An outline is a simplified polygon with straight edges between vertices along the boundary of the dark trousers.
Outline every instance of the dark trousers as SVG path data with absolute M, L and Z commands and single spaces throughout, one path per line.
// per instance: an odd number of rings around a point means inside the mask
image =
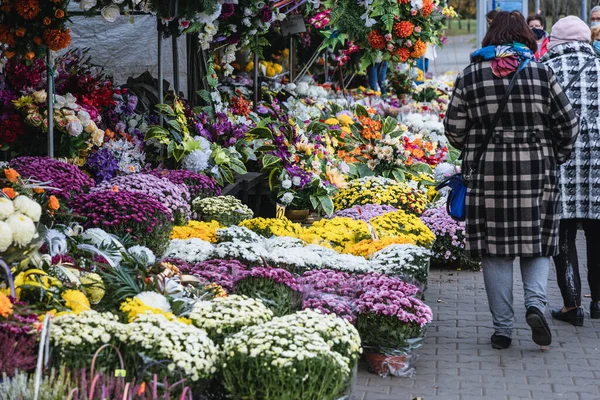
M 576 244 L 576 239 L 578 226 L 580 223 L 586 235 L 587 264 L 588 274 L 588 281 L 591 292 L 592 301 L 596 302 L 600 301 L 600 220 L 594 220 L 586 219 L 582 220 L 568 219 L 563 219 L 560 223 L 560 237 L 559 242 L 560 250 L 560 254 L 554 257 L 554 261 L 556 268 L 558 284 L 560 288 L 565 307 L 574 307 L 581 306 L 581 283 Z

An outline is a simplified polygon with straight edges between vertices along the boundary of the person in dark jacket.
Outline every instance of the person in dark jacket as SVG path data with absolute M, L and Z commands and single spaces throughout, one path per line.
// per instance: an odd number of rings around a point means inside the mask
M 576 243 L 578 226 L 582 227 L 586 236 L 588 281 L 591 292 L 590 317 L 600 319 L 600 125 L 599 99 L 600 95 L 600 61 L 589 41 L 591 33 L 586 23 L 574 15 L 559 20 L 553 27 L 548 52 L 541 60 L 555 72 L 557 81 L 561 84 L 580 118 L 581 133 L 569 161 L 561 166 L 560 185 L 562 196 L 562 209 L 560 225 L 560 254 L 554 258 L 559 286 L 562 293 L 564 308 L 552 311 L 553 318 L 579 326 L 584 324 L 584 311 L 581 307 L 581 283 Z M 578 78 L 567 89 L 567 87 L 579 72 Z
M 526 319 L 531 328 L 534 342 L 542 346 L 551 344 L 551 334 L 544 316 L 547 282 L 551 257 L 558 253 L 558 229 L 560 197 L 557 165 L 568 159 L 578 134 L 579 122 L 576 114 L 550 68 L 535 61 L 536 40 L 519 12 L 500 12 L 494 19 L 482 43 L 482 48 L 473 54 L 471 65 L 459 74 L 444 122 L 447 138 L 454 147 L 463 150 L 463 172 L 471 165 L 515 73 L 518 73 L 515 85 L 491 139 L 468 184 L 465 208 L 466 214 L 466 249 L 472 255 L 482 257 L 484 280 L 494 327 L 492 346 L 497 349 L 507 348 L 511 342 L 514 321 L 513 300 L 513 261 L 519 256 L 525 294 Z

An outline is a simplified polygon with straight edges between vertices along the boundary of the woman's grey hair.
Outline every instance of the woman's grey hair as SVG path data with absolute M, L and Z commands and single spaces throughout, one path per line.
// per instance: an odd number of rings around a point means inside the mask
M 590 12 L 590 15 L 595 12 L 600 12 L 600 5 L 597 5 L 593 7 Z

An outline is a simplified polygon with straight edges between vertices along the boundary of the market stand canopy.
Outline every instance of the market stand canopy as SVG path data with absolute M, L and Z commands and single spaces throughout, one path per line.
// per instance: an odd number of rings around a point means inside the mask
M 342 47 L 343 57 L 339 60 L 341 65 L 351 53 L 365 50 L 361 60 L 361 68 L 381 60 L 406 61 L 422 57 L 428 44 L 442 44 L 444 19 L 456 17 L 456 13 L 442 0 L 292 0 L 270 1 L 238 0 L 235 5 L 231 0 L 127 0 L 123 1 L 107 0 L 74 0 L 85 14 L 91 16 L 100 15 L 106 22 L 115 22 L 121 15 L 130 16 L 137 12 L 154 13 L 160 22 L 158 27 L 166 36 L 196 33 L 202 49 L 221 48 L 225 51 L 222 60 L 225 75 L 234 72 L 231 64 L 235 59 L 235 53 L 244 46 L 261 56 L 263 46 L 270 45 L 263 36 L 274 27 L 278 28 L 289 14 L 301 14 L 310 21 L 316 21 L 312 26 L 326 37 L 324 46 Z M 71 34 L 66 25 L 69 19 L 69 0 L 0 0 L 0 42 L 5 45 L 1 53 L 10 58 L 18 55 L 28 61 L 45 56 L 48 51 L 58 51 L 70 46 Z

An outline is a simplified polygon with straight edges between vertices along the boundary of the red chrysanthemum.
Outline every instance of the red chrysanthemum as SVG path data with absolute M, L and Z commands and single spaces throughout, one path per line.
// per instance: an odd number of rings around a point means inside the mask
M 398 57 L 399 61 L 404 63 L 405 62 L 409 59 L 410 55 L 410 51 L 408 48 L 402 47 L 397 49 L 396 54 Z
M 385 48 L 385 39 L 383 35 L 378 31 L 372 30 L 368 35 L 368 41 L 372 48 L 375 49 L 380 50 Z
M 397 37 L 402 38 L 406 38 L 410 37 L 413 32 L 414 26 L 410 21 L 403 21 L 396 23 L 394 26 L 394 31 Z
M 433 10 L 433 1 L 431 0 L 423 0 L 422 13 L 424 17 L 428 17 L 431 13 Z

